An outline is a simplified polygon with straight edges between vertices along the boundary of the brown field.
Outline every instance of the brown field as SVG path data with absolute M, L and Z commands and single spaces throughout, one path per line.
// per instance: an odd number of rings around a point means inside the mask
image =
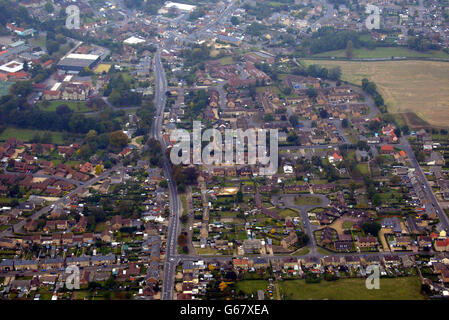
M 366 62 L 329 61 L 304 60 L 304 65 L 315 64 L 319 64 L 326 67 L 333 67 L 339 65 L 342 69 L 342 79 L 349 82 L 359 85 L 364 77 L 375 82 L 384 98 L 390 113 L 403 113 L 406 121 L 413 125 L 423 125 L 427 122 L 434 126 L 445 127 L 449 127 L 449 63 L 444 62 L 422 61 L 390 61 Z M 413 117 L 413 113 L 416 113 L 417 117 Z M 420 118 L 426 122 L 419 121 Z

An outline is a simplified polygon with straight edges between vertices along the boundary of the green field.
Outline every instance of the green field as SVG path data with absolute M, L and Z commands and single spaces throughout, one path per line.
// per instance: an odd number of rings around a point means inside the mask
M 357 164 L 357 168 L 361 174 L 365 176 L 368 175 L 369 175 L 370 171 L 369 173 L 369 167 L 367 163 L 359 163 L 361 164 Z
M 299 211 L 288 208 L 287 209 L 277 210 L 277 212 L 282 218 L 291 217 L 293 218 L 294 217 L 300 216 L 300 212 Z
M 306 284 L 304 280 L 292 280 L 280 282 L 280 290 L 286 299 L 295 300 L 308 300 L 306 299 L 319 300 L 327 299 L 336 300 L 421 300 L 425 298 L 420 292 L 421 285 L 418 277 L 406 277 L 402 278 L 381 278 L 380 283 L 380 289 L 366 290 L 364 279 L 342 279 L 335 281 L 326 281 L 322 280 L 320 283 L 312 284 Z
M 42 137 L 46 131 L 42 130 L 23 129 L 15 128 L 6 128 L 0 135 L 0 141 L 5 141 L 10 138 L 14 137 L 24 142 L 28 142 L 33 139 L 37 132 Z M 62 144 L 64 143 L 63 139 L 62 134 L 61 132 L 55 132 L 49 131 L 52 135 L 52 143 L 58 144 Z
M 420 126 L 422 122 L 416 120 L 420 118 L 434 126 L 448 127 L 449 119 L 449 92 L 447 84 L 449 80 L 449 62 L 423 61 L 384 61 L 368 62 L 364 61 L 308 60 L 303 60 L 304 65 L 317 64 L 329 68 L 340 66 L 342 71 L 342 80 L 359 85 L 362 79 L 366 78 L 375 83 L 384 99 L 389 112 L 393 114 L 415 114 L 419 117 L 406 117 L 407 124 L 411 127 Z
M 234 63 L 233 57 L 229 56 L 228 57 L 224 57 L 219 60 L 221 65 L 223 66 L 228 65 L 230 65 Z
M 9 89 L 13 82 L 6 81 L 2 81 L 1 83 L 0 81 L 0 96 L 3 96 L 8 94 L 9 93 Z
M 322 202 L 320 198 L 319 197 L 311 196 L 297 196 L 299 197 L 295 197 L 295 204 L 299 206 L 304 205 L 320 205 Z
M 358 58 L 362 59 L 365 58 L 369 59 L 376 58 L 385 58 L 398 57 L 421 58 L 421 57 L 428 58 L 438 58 L 449 59 L 449 54 L 442 51 L 437 51 L 433 50 L 426 52 L 421 52 L 401 47 L 379 47 L 371 50 L 364 48 L 354 49 L 354 58 Z M 313 55 L 313 57 L 328 57 L 345 58 L 345 50 L 335 50 L 321 53 Z
M 244 292 L 249 295 L 252 294 L 257 295 L 257 291 L 260 290 L 266 291 L 268 285 L 268 281 L 262 280 L 244 280 L 242 281 L 238 281 L 236 284 L 237 289 L 241 290 Z
M 49 111 L 54 111 L 58 108 L 57 107 L 64 104 L 68 106 L 73 112 L 80 113 L 84 113 L 94 111 L 87 107 L 85 102 L 83 101 L 72 101 L 58 100 L 54 100 L 52 101 L 48 101 L 49 105 L 46 107 L 43 102 L 41 102 L 37 105 L 42 109 L 40 110 Z

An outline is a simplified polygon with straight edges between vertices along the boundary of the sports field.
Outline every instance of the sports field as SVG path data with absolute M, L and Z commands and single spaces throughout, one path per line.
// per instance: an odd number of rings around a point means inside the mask
M 449 92 L 448 88 L 449 78 L 449 62 L 417 61 L 390 61 L 368 62 L 321 60 L 303 60 L 304 65 L 315 64 L 319 64 L 325 67 L 331 67 L 340 66 L 342 70 L 342 79 L 346 81 L 360 85 L 362 79 L 366 77 L 370 80 L 375 82 L 387 105 L 390 113 L 403 113 L 410 112 L 414 113 L 432 125 L 443 127 L 449 127 Z

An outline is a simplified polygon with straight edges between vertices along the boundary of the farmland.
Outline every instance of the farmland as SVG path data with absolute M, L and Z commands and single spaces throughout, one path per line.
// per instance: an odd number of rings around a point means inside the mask
M 389 113 L 414 113 L 419 117 L 431 124 L 435 126 L 446 127 L 449 122 L 449 92 L 446 85 L 449 81 L 449 63 L 444 62 L 422 61 L 384 61 L 374 62 L 324 61 L 304 60 L 304 65 L 319 64 L 325 67 L 331 67 L 340 66 L 342 70 L 342 79 L 351 83 L 360 85 L 362 79 L 366 77 L 370 80 L 375 82 L 387 105 Z
M 281 282 L 280 285 L 281 293 L 284 294 L 285 299 L 298 300 L 305 300 L 309 299 L 316 300 L 328 299 L 341 300 L 402 300 L 406 299 L 411 300 L 421 300 L 425 298 L 420 292 L 420 280 L 416 277 L 405 277 L 401 278 L 380 278 L 380 289 L 367 290 L 365 284 L 365 279 L 342 279 L 335 281 L 321 281 L 320 283 L 306 284 L 305 280 L 292 280 Z
M 381 58 L 399 57 L 420 58 L 438 58 L 449 59 L 449 54 L 442 51 L 435 51 L 421 52 L 413 50 L 407 48 L 395 47 L 379 47 L 371 50 L 364 48 L 354 49 L 354 58 L 366 59 Z M 329 51 L 321 53 L 314 55 L 314 57 L 328 57 L 345 58 L 345 50 L 336 50 L 334 51 Z

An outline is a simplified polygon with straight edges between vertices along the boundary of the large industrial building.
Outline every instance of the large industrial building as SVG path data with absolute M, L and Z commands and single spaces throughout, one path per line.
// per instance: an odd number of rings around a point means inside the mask
M 181 3 L 177 3 L 169 1 L 164 4 L 164 5 L 159 11 L 160 14 L 164 14 L 168 13 L 170 9 L 175 9 L 180 11 L 181 12 L 185 13 L 189 13 L 195 10 L 196 6 L 194 5 L 185 4 Z
M 95 64 L 100 60 L 100 56 L 91 54 L 79 54 L 71 53 L 64 57 L 60 61 L 57 65 L 58 69 L 67 71 L 72 72 L 78 72 L 82 70 L 87 67 L 92 69 Z

